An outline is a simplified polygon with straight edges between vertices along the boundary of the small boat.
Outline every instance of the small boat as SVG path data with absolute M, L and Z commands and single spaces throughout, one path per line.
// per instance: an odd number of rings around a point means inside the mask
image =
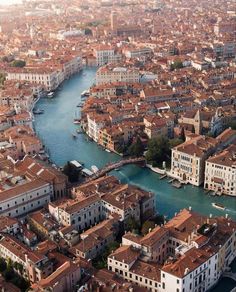
M 83 134 L 83 130 L 81 129 L 77 129 L 77 131 L 75 131 L 79 134 Z
M 81 102 L 76 106 L 79 107 L 83 107 L 83 102 Z
M 120 171 L 120 168 L 116 168 L 113 170 L 117 171 Z
M 90 167 L 92 168 L 91 169 L 93 173 L 95 173 L 99 171 L 98 167 L 94 165 Z
M 36 109 L 34 109 L 33 112 L 33 114 L 43 114 L 44 112 L 44 110 Z
M 90 91 L 88 90 L 86 90 L 81 93 L 81 97 L 88 97 L 90 93 Z
M 80 124 L 81 120 L 79 119 L 74 119 L 74 122 L 72 123 L 76 124 Z
M 180 183 L 178 180 L 174 180 L 171 184 L 173 185 L 171 186 L 175 186 L 174 187 L 179 189 L 180 188 L 182 187 L 181 181 Z
M 48 98 L 52 98 L 54 96 L 54 92 L 50 91 L 52 92 L 50 92 L 47 94 Z
M 225 210 L 225 206 L 222 205 L 218 203 L 212 203 L 212 205 L 213 207 L 221 210 Z
M 76 134 L 72 134 L 72 138 L 75 139 L 77 138 L 77 135 Z
M 105 149 L 106 152 L 110 153 L 111 151 L 109 149 Z

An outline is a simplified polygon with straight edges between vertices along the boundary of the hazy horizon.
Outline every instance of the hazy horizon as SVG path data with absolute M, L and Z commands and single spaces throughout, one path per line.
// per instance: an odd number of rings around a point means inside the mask
M 22 0 L 0 0 L 0 5 L 6 5 L 17 4 L 22 2 Z

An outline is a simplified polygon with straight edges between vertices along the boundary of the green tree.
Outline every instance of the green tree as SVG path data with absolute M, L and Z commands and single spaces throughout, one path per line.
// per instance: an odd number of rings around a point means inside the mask
M 170 68 L 171 70 L 172 71 L 176 69 L 178 69 L 183 68 L 183 64 L 181 60 L 177 60 L 172 63 Z
M 2 272 L 6 270 L 7 266 L 5 260 L 2 258 L 0 258 L 0 272 Z
M 6 79 L 6 75 L 4 73 L 0 73 L 0 85 L 3 85 Z
M 140 138 L 139 136 L 136 141 L 132 144 L 131 145 L 128 149 L 128 154 L 132 156 L 138 157 L 142 156 L 144 151 L 144 147 Z
M 78 181 L 80 177 L 81 171 L 76 168 L 76 166 L 75 166 L 68 161 L 66 165 L 63 168 L 63 172 L 67 177 L 68 175 L 68 178 L 71 183 L 76 182 Z
M 148 220 L 144 222 L 142 226 L 141 231 L 142 235 L 146 235 L 149 231 L 150 229 L 154 229 L 155 227 L 155 223 L 152 221 Z
M 13 67 L 17 67 L 21 68 L 25 67 L 26 63 L 24 60 L 14 60 L 11 64 Z
M 165 220 L 165 217 L 163 215 L 159 214 L 157 214 L 153 220 L 155 224 L 160 225 L 164 224 Z
M 134 217 L 130 216 L 127 221 L 126 224 L 126 228 L 124 228 L 128 231 L 133 231 L 131 232 L 135 231 L 136 233 L 138 229 L 139 231 L 140 224 L 136 221 Z
M 185 131 L 183 127 L 181 128 L 180 139 L 184 142 L 186 140 L 185 133 Z
M 158 137 L 151 139 L 150 140 L 148 144 L 148 150 L 146 154 L 146 158 L 149 163 L 152 163 L 153 166 L 155 166 L 165 161 L 170 159 L 170 146 L 168 138 L 167 138 L 163 136 L 158 136 Z
M 105 249 L 101 255 L 97 258 L 93 260 L 93 264 L 95 268 L 100 269 L 108 268 L 107 267 L 107 257 L 120 246 L 120 243 L 116 241 L 112 242 L 111 242 Z
M 233 120 L 229 122 L 227 126 L 228 127 L 230 127 L 234 130 L 236 130 L 236 120 Z
M 169 142 L 170 149 L 171 149 L 179 145 L 180 144 L 181 144 L 185 141 L 179 138 L 173 138 L 175 139 L 170 139 Z

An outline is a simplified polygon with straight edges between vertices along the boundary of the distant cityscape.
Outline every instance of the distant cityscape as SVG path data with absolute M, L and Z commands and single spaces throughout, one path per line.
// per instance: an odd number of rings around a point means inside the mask
M 0 1 L 0 285 L 1 291 L 104 292 L 114 291 L 191 292 L 236 292 L 236 66 L 236 12 L 234 0 L 179 0 L 122 1 L 68 0 Z M 147 184 L 132 184 L 129 178 L 138 174 Z M 160 205 L 174 206 L 173 216 L 167 216 Z M 123 170 L 133 166 L 138 172 L 128 172 L 126 179 Z M 161 202 L 158 192 L 161 185 L 166 200 Z M 190 192 L 195 192 L 194 202 L 188 205 Z M 200 193 L 208 199 L 208 208 L 201 199 Z M 64 165 L 58 165 L 55 155 L 62 158 Z M 173 197 L 168 197 L 170 189 Z

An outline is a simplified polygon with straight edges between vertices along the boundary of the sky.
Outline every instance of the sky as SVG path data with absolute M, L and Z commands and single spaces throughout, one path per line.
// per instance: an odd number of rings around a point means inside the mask
M 0 0 L 0 5 L 8 5 L 17 3 L 21 3 L 21 0 Z

